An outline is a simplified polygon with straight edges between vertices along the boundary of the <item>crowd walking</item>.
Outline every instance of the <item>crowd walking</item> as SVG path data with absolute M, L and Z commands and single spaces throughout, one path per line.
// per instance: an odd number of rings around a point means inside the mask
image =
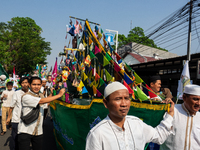
M 186 85 L 183 96 L 183 104 L 174 104 L 170 90 L 166 88 L 162 89 L 160 76 L 151 76 L 149 82 L 149 87 L 158 95 L 166 96 L 165 97 L 164 103 L 170 103 L 171 105 L 170 110 L 163 115 L 163 119 L 158 126 L 154 128 L 146 124 L 140 119 L 136 117 L 128 115 L 130 107 L 130 96 L 127 87 L 119 82 L 113 82 L 107 85 L 104 91 L 104 97 L 103 102 L 109 113 L 108 113 L 107 117 L 91 129 L 88 134 L 86 140 L 86 150 L 107 150 L 124 149 L 129 150 L 140 149 L 144 149 L 146 143 L 153 142 L 149 145 L 156 143 L 161 147 L 151 146 L 147 149 L 176 150 L 188 150 L 192 149 L 197 150 L 200 146 L 199 130 L 200 126 L 199 118 L 200 100 L 200 86 L 192 84 L 193 85 Z M 43 143 L 44 139 L 43 134 L 44 127 L 43 123 L 46 116 L 49 103 L 62 97 L 65 92 L 65 88 L 62 88 L 57 95 L 53 95 L 53 87 L 51 81 L 51 76 L 48 76 L 47 79 L 34 76 L 30 77 L 22 77 L 19 81 L 20 89 L 14 90 L 12 81 L 5 82 L 1 81 L 1 88 L 5 88 L 1 94 L 2 111 L 1 116 L 1 121 L 2 129 L 1 136 L 5 136 L 8 129 L 11 130 L 11 136 L 13 141 L 13 150 L 29 150 L 31 145 L 33 150 L 43 150 Z M 162 99 L 154 98 L 158 101 Z

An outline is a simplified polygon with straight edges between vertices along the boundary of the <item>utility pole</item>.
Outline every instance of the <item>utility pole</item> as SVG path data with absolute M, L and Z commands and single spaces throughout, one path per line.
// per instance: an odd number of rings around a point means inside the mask
M 190 61 L 190 56 L 191 42 L 191 27 L 192 13 L 193 4 L 193 0 L 190 0 L 189 4 L 190 3 L 189 19 L 189 24 L 188 37 L 187 53 L 187 60 Z

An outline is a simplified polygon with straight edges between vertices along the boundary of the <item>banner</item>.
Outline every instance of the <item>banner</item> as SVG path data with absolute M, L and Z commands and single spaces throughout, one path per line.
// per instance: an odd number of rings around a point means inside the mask
M 114 38 L 115 34 L 111 33 L 105 33 L 105 35 L 106 39 L 104 39 L 112 45 L 114 45 Z
M 58 150 L 67 150 L 65 149 L 74 150 L 85 150 L 86 139 L 87 135 L 91 128 L 92 128 L 107 116 L 108 112 L 108 110 L 104 107 L 102 99 L 93 99 L 90 105 L 80 105 L 68 104 L 64 102 L 58 100 L 51 102 L 50 106 L 52 118 L 53 118 L 54 130 L 55 137 Z M 160 122 L 163 118 L 163 116 L 166 110 L 168 110 L 169 105 L 165 104 L 153 104 L 155 105 L 143 103 L 131 102 L 131 106 L 128 115 L 133 115 L 138 117 L 146 123 L 151 126 L 156 127 Z M 82 98 L 81 102 L 85 101 Z
M 182 99 L 182 97 L 184 90 L 185 85 L 190 84 L 190 77 L 189 68 L 189 64 L 187 63 L 189 63 L 188 59 L 185 63 L 185 66 L 184 64 L 183 70 L 181 75 L 180 80 L 178 84 L 177 97 L 178 99 Z

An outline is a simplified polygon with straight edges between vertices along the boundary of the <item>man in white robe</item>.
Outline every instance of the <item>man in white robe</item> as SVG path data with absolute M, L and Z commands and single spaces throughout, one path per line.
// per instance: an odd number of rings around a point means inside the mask
M 150 142 L 154 142 L 160 144 L 162 144 L 166 139 L 173 131 L 172 125 L 174 110 L 174 103 L 170 100 L 171 105 L 170 112 L 166 113 L 164 118 L 158 126 L 154 128 L 144 123 L 143 121 L 136 117 L 127 115 L 130 107 L 130 100 L 129 93 L 127 89 L 124 85 L 119 82 L 114 82 L 106 86 L 104 93 L 104 98 L 105 96 L 104 103 L 105 107 L 110 111 L 107 117 L 90 130 L 87 137 L 86 146 L 86 150 L 143 150 L 146 143 Z
M 183 104 L 177 104 L 175 105 L 173 126 L 174 128 L 175 134 L 169 136 L 162 146 L 159 148 L 162 150 L 199 150 L 200 148 L 200 111 L 199 113 L 200 105 L 200 86 L 196 85 L 186 85 L 185 88 L 183 96 Z

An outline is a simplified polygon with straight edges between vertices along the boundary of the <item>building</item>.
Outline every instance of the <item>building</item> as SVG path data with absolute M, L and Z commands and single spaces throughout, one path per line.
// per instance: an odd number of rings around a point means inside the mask
M 137 73 L 148 85 L 148 80 L 149 76 L 154 75 L 159 75 L 161 76 L 162 84 L 163 87 L 168 87 L 171 91 L 173 96 L 176 97 L 177 93 L 178 84 L 178 80 L 180 80 L 181 72 L 182 74 L 183 66 L 186 59 L 187 61 L 187 55 L 183 55 L 185 56 L 181 56 L 167 59 L 162 59 L 154 61 L 146 62 L 138 64 L 131 65 L 130 67 L 137 72 Z M 191 59 L 189 63 L 190 79 L 195 84 L 200 85 L 200 53 L 196 53 L 191 55 Z
M 161 59 L 165 59 L 169 58 L 178 57 L 178 55 L 176 54 L 165 51 L 158 49 L 143 45 L 132 42 L 118 49 L 117 52 L 123 59 L 128 65 L 130 65 L 142 63 L 146 62 L 159 60 Z

